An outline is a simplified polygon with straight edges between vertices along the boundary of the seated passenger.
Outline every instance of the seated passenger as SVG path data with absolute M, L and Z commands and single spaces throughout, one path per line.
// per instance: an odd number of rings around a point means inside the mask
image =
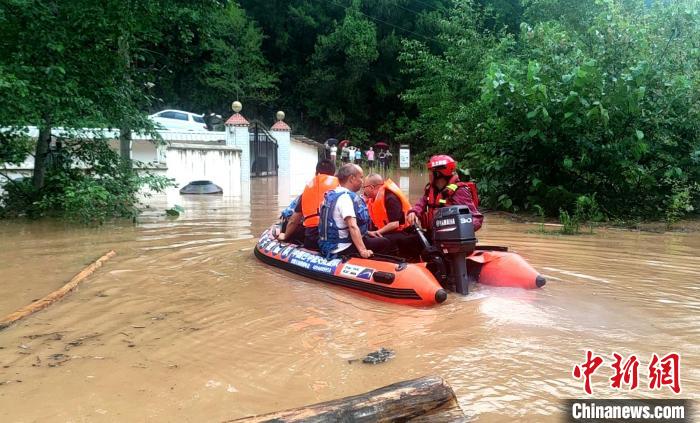
M 305 230 L 304 226 L 299 224 L 299 220 L 301 219 L 301 215 L 295 215 L 294 213 L 300 201 L 301 196 L 297 196 L 292 201 L 287 208 L 286 208 L 281 212 L 280 221 L 281 222 L 280 231 L 281 235 L 285 235 L 280 238 L 278 233 L 277 238 L 282 241 L 285 241 L 299 245 L 303 245 L 304 241 Z M 294 226 L 296 228 L 291 236 L 286 235 L 286 231 L 292 219 L 293 216 L 295 220 Z
M 313 250 L 318 250 L 318 237 L 319 209 L 326 192 L 333 189 L 338 186 L 338 179 L 333 175 L 335 172 L 335 165 L 330 159 L 324 159 L 317 163 L 315 177 L 309 181 L 300 197 L 293 214 L 289 219 L 286 227 L 284 233 L 279 234 L 277 239 L 281 241 L 292 239 L 295 232 L 300 225 L 303 224 L 304 230 L 304 240 L 303 244 L 305 248 Z
M 365 179 L 364 194 L 367 199 L 372 228 L 367 234 L 374 237 L 382 236 L 388 238 L 394 242 L 400 251 L 400 255 L 407 258 L 415 257 L 421 252 L 416 250 L 412 234 L 403 231 L 409 226 L 406 220 L 406 213 L 412 208 L 408 199 L 397 185 L 389 179 L 385 181 L 380 174 L 371 174 Z
M 396 254 L 397 250 L 393 242 L 387 238 L 366 236 L 370 219 L 366 204 L 357 193 L 362 186 L 363 176 L 362 168 L 353 164 L 345 164 L 338 171 L 338 178 L 340 186 L 326 193 L 324 202 L 321 207 L 321 214 L 319 226 L 319 246 L 322 253 L 327 257 L 332 257 L 340 254 L 345 255 L 359 254 L 362 258 L 370 258 L 374 253 L 381 254 Z

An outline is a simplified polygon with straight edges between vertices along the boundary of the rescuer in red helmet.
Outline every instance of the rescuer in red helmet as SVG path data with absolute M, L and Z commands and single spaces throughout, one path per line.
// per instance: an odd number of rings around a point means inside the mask
M 456 172 L 457 162 L 448 155 L 436 155 L 431 157 L 427 164 L 430 182 L 426 185 L 424 194 L 420 199 L 407 213 L 406 220 L 409 225 L 419 221 L 422 227 L 428 230 L 432 227 L 432 221 L 436 209 L 451 205 L 464 205 L 468 207 L 472 215 L 475 230 L 479 229 L 483 222 L 483 216 L 478 209 L 478 198 L 476 187 L 473 182 L 461 182 Z

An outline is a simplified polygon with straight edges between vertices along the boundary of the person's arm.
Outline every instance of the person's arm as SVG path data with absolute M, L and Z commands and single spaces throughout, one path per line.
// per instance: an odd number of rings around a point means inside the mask
M 473 222 L 475 231 L 480 229 L 483 223 L 484 217 L 475 205 L 473 201 L 472 196 L 470 190 L 466 187 L 460 187 L 454 194 L 452 198 L 452 203 L 460 205 L 466 205 L 469 209 L 472 215 Z
M 395 232 L 405 220 L 405 216 L 404 216 L 401 202 L 397 196 L 391 192 L 385 192 L 385 201 L 384 205 L 389 223 L 380 229 L 376 231 L 376 236 L 382 236 L 385 234 Z
M 298 212 L 294 212 L 287 222 L 287 226 L 285 232 L 278 235 L 277 239 L 280 241 L 285 241 L 287 238 L 292 236 L 298 227 L 301 222 L 303 218 L 302 214 Z
M 418 201 L 408 212 L 406 217 L 407 221 L 411 225 L 419 221 L 419 217 L 422 216 L 428 201 L 427 196 L 423 195 Z
M 373 255 L 372 251 L 367 249 L 363 241 L 361 232 L 356 222 L 356 217 L 349 216 L 345 218 L 346 225 L 347 223 L 349 233 L 352 240 L 361 257 L 365 258 L 369 258 Z
M 383 236 L 383 234 L 390 233 L 395 231 L 399 228 L 400 224 L 398 221 L 392 221 L 380 229 L 375 232 L 380 236 Z

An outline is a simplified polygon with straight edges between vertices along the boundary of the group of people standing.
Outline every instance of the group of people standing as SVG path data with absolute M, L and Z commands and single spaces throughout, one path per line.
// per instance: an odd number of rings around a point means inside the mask
M 370 169 L 374 169 L 376 164 L 378 164 L 380 170 L 385 171 L 391 161 L 392 153 L 388 150 L 381 149 L 377 152 L 371 147 L 363 154 L 360 148 L 352 146 L 343 146 L 340 150 L 340 160 L 342 164 L 351 163 L 362 165 L 364 161 Z M 329 147 L 330 153 L 330 159 L 335 163 L 337 163 L 338 147 L 334 145 Z
M 283 213 L 283 224 L 277 240 L 297 243 L 308 249 L 319 251 L 326 257 L 358 255 L 366 259 L 376 254 L 399 255 L 410 259 L 419 256 L 422 247 L 412 226 L 418 224 L 427 229 L 431 228 L 434 211 L 441 207 L 460 204 L 465 205 L 470 209 L 476 231 L 481 227 L 483 216 L 478 210 L 478 199 L 475 188 L 468 183 L 460 181 L 456 171 L 456 162 L 448 156 L 432 156 L 428 164 L 430 178 L 423 195 L 413 207 L 407 197 L 394 182 L 376 173 L 371 173 L 365 176 L 362 167 L 351 162 L 341 166 L 336 173 L 335 162 L 326 158 L 316 165 L 316 175 L 307 184 L 303 192 Z

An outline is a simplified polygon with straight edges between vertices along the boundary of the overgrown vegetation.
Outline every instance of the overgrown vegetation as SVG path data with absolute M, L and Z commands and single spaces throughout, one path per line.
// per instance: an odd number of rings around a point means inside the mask
M 110 218 L 133 218 L 137 215 L 140 195 L 148 196 L 153 192 L 160 192 L 171 183 L 167 179 L 144 170 L 133 169 L 131 162 L 123 160 L 116 152 L 109 147 L 107 140 L 101 139 L 86 139 L 77 134 L 58 141 L 58 147 L 50 152 L 47 159 L 47 167 L 44 186 L 36 189 L 31 178 L 9 181 L 4 187 L 5 191 L 0 198 L 0 217 L 11 217 L 26 216 L 32 218 L 47 216 L 55 216 L 86 224 L 99 224 Z
M 557 231 L 548 231 L 545 227 L 546 214 L 544 208 L 537 204 L 532 207 L 538 220 L 538 229 L 534 232 L 542 234 L 576 235 L 581 233 L 582 226 L 586 226 L 588 230 L 588 234 L 593 234 L 595 226 L 605 218 L 600 210 L 594 195 L 591 198 L 584 195 L 577 198 L 575 204 L 574 211 L 571 213 L 564 208 L 560 208 L 558 216 L 560 226 Z
M 30 143 L 16 131 L 3 130 L 0 140 L 0 164 L 22 162 L 31 146 L 35 165 L 31 181 L 11 181 L 0 175 L 0 182 L 7 187 L 1 205 L 4 215 L 40 216 L 58 214 L 83 221 L 98 221 L 115 216 L 132 217 L 139 187 L 161 189 L 168 181 L 134 170 L 129 159 L 122 160 L 107 148 L 104 141 L 83 139 L 74 132 L 58 146 L 51 129 L 116 128 L 120 130 L 122 150 L 128 146 L 131 132 L 138 131 L 152 132 L 154 126 L 146 116 L 150 108 L 176 103 L 184 109 L 195 104 L 206 110 L 225 107 L 233 98 L 244 97 L 252 102 L 269 100 L 275 79 L 260 51 L 262 34 L 235 2 L 145 0 L 128 2 L 113 0 L 98 2 L 83 0 L 7 0 L 0 5 L 0 110 L 0 128 L 38 126 L 38 139 Z
M 516 211 L 541 206 L 548 215 L 557 214 L 575 230 L 574 214 L 596 202 L 595 214 L 623 218 L 664 218 L 671 221 L 698 208 L 700 172 L 700 16 L 698 2 L 690 1 L 646 3 L 635 1 L 566 2 L 553 0 L 529 0 L 518 36 L 486 30 L 487 16 L 468 2 L 459 2 L 439 36 L 449 47 L 437 54 L 420 41 L 407 42 L 402 59 L 415 77 L 415 86 L 404 95 L 405 100 L 434 107 L 422 113 L 415 132 L 425 134 L 429 151 L 446 151 L 466 161 L 475 176 L 487 205 Z

